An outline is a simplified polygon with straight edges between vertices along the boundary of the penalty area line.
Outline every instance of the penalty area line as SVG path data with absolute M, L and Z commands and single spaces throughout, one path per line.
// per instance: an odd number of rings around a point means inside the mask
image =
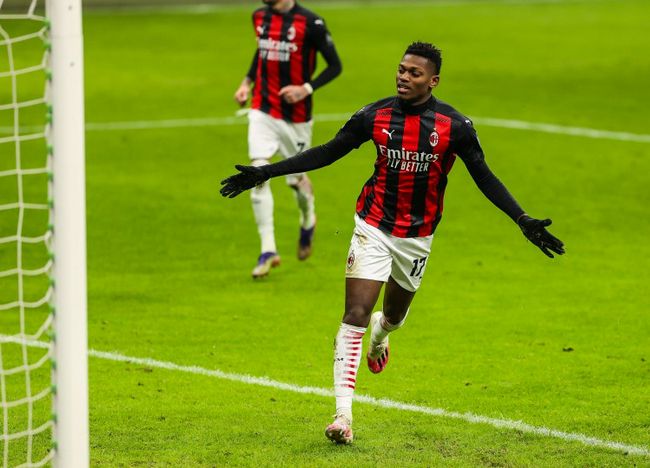
M 388 399 L 380 399 L 365 395 L 355 395 L 355 401 L 378 407 L 424 414 L 439 417 L 460 420 L 474 424 L 484 424 L 500 429 L 513 430 L 544 437 L 549 437 L 569 441 L 578 442 L 588 446 L 612 450 L 632 455 L 650 456 L 650 448 L 605 440 L 578 433 L 566 432 L 513 420 L 493 418 L 474 414 L 470 412 L 460 413 L 443 409 L 405 403 Z M 273 380 L 266 377 L 258 377 L 242 374 L 229 373 L 214 369 L 208 369 L 196 366 L 185 366 L 173 363 L 147 358 L 130 357 L 119 353 L 89 350 L 89 356 L 107 360 L 137 364 L 156 368 L 205 376 L 241 383 L 266 387 L 297 393 L 308 394 L 327 397 L 335 397 L 332 390 L 316 387 L 302 386 Z

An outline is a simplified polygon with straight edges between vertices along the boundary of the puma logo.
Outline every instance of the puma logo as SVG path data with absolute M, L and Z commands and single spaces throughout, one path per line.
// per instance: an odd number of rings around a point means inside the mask
M 394 129 L 389 132 L 388 130 L 384 129 L 382 129 L 382 133 L 384 133 L 388 135 L 391 141 L 392 139 L 392 133 L 396 130 Z

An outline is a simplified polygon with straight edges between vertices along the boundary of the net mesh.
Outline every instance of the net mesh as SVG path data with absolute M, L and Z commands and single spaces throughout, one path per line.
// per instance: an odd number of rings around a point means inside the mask
M 51 302 L 53 287 L 51 276 L 53 257 L 51 250 L 52 227 L 51 196 L 51 163 L 52 153 L 48 138 L 51 110 L 48 104 L 49 66 L 48 23 L 41 0 L 6 3 L 0 0 L 0 392 L 2 467 L 26 467 L 47 465 L 54 456 L 52 441 L 53 430 L 51 369 L 52 353 L 50 336 L 53 313 Z

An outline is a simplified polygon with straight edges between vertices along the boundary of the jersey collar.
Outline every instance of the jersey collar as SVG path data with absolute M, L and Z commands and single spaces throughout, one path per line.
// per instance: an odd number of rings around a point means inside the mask
M 427 101 L 418 105 L 413 105 L 397 97 L 398 107 L 404 112 L 408 114 L 421 114 L 427 110 L 434 107 L 436 101 L 432 94 Z

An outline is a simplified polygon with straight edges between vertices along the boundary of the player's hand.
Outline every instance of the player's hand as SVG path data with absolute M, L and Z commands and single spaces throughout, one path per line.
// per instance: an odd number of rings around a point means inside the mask
M 242 107 L 246 105 L 249 96 L 250 90 L 250 85 L 244 81 L 237 90 L 234 96 L 235 101 Z
M 551 258 L 555 257 L 550 251 L 554 252 L 559 255 L 561 255 L 565 253 L 563 242 L 549 233 L 545 228 L 553 223 L 548 219 L 541 220 L 529 217 L 528 215 L 522 215 L 518 221 L 518 224 L 524 235 L 546 255 Z
M 309 95 L 309 91 L 303 86 L 297 85 L 288 85 L 281 88 L 278 94 L 289 104 L 294 104 L 303 100 Z
M 220 190 L 221 195 L 232 199 L 244 191 L 252 188 L 265 182 L 269 178 L 260 167 L 237 165 L 234 167 L 241 172 L 231 176 L 221 181 L 222 186 Z

